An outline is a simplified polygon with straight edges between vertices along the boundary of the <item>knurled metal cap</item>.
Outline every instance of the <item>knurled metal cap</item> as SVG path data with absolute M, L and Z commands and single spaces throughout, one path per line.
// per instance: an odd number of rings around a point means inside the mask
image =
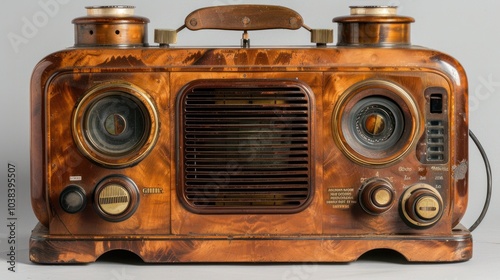
M 312 29 L 311 32 L 311 42 L 313 43 L 320 44 L 324 44 L 333 43 L 333 30 L 331 29 Z
M 87 10 L 87 16 L 92 16 L 101 17 L 105 16 L 112 17 L 122 17 L 133 16 L 134 12 L 135 6 L 121 5 L 115 5 L 111 6 L 89 6 L 85 7 Z
M 155 29 L 154 38 L 154 42 L 159 44 L 162 45 L 168 45 L 177 43 L 177 31 L 172 29 Z

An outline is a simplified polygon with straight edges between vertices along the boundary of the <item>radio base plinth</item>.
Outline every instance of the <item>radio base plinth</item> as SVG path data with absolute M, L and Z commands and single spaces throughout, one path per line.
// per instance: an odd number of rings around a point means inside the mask
M 43 225 L 39 224 L 33 230 L 30 241 L 30 260 L 36 263 L 89 263 L 94 262 L 105 253 L 116 250 L 124 250 L 134 253 L 147 263 L 239 263 L 272 262 L 284 263 L 291 262 L 350 262 L 355 261 L 366 252 L 377 249 L 388 249 L 399 253 L 410 262 L 457 262 L 469 260 L 472 256 L 472 237 L 469 231 L 461 226 L 457 227 L 452 234 L 444 236 L 390 235 L 355 235 L 349 236 L 325 235 L 268 236 L 180 236 L 176 235 L 162 236 L 124 236 L 120 237 L 92 236 L 51 236 Z

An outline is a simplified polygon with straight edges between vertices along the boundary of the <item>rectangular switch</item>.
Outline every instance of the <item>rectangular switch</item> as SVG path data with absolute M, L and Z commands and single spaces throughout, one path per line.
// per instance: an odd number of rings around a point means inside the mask
M 430 97 L 430 113 L 435 114 L 439 114 L 443 113 L 443 95 L 441 94 L 431 94 Z

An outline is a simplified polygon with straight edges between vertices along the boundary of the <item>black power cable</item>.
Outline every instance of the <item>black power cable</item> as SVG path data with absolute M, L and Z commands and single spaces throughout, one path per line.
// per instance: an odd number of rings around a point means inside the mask
M 469 229 L 470 232 L 474 231 L 480 224 L 484 218 L 488 210 L 490 204 L 492 191 L 492 175 L 490 163 L 486 154 L 481 144 L 471 130 L 469 130 L 469 135 L 477 147 L 483 159 L 485 166 L 486 170 L 487 182 L 487 192 L 485 202 L 482 211 L 480 215 L 474 223 Z

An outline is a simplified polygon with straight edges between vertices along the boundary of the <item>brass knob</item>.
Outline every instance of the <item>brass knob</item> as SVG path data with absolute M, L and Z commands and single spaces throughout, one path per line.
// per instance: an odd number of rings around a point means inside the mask
M 120 215 L 126 211 L 130 204 L 130 195 L 126 188 L 118 184 L 111 184 L 103 187 L 99 194 L 98 199 L 98 203 L 103 212 L 109 215 Z
M 412 226 L 421 227 L 428 227 L 434 225 L 441 218 L 443 211 L 443 204 L 442 199 L 438 191 L 430 185 L 424 184 L 417 184 L 406 190 L 401 201 L 401 208 L 403 216 L 407 222 L 409 222 Z
M 311 42 L 320 45 L 325 45 L 329 43 L 333 43 L 333 30 L 331 29 L 312 29 L 311 32 Z
M 139 192 L 137 187 L 133 181 L 126 177 L 119 175 L 114 176 L 110 176 L 102 180 L 96 187 L 94 194 L 95 208 L 100 216 L 106 220 L 112 222 L 119 222 L 127 219 L 132 215 L 133 215 L 139 204 Z
M 387 211 L 392 207 L 394 200 L 395 195 L 394 190 L 391 184 L 387 180 L 380 178 L 373 178 L 366 181 L 363 185 L 360 190 L 359 199 L 360 204 L 367 213 L 375 215 L 383 213 Z
M 388 188 L 384 186 L 381 186 L 376 189 L 373 192 L 371 196 L 371 200 L 372 200 L 374 204 L 380 207 L 385 207 L 391 203 L 392 201 L 393 196 L 392 191 Z
M 154 42 L 159 44 L 162 46 L 173 44 L 177 44 L 177 31 L 172 29 L 155 29 L 154 40 Z
M 440 203 L 438 199 L 436 197 L 427 195 L 424 195 L 418 199 L 415 203 L 415 211 L 419 218 L 426 220 L 431 220 L 438 216 L 440 209 Z

